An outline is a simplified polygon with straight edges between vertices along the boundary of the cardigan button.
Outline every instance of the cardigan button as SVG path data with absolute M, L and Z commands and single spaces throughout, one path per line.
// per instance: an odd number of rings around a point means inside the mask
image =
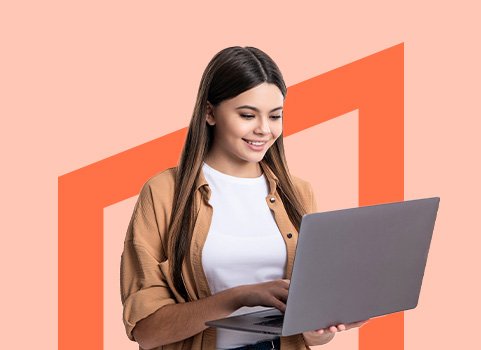
M 274 203 L 276 199 L 275 197 L 272 197 L 269 199 L 271 203 Z
M 288 233 L 287 236 L 288 238 L 292 238 L 292 233 Z

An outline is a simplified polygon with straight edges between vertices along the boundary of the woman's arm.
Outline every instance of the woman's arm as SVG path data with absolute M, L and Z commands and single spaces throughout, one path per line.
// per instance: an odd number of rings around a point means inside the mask
M 206 329 L 205 322 L 227 316 L 242 306 L 261 306 L 275 307 L 285 312 L 285 302 L 287 298 L 288 282 L 283 279 L 269 282 L 249 285 L 244 285 L 228 289 L 205 298 L 195 301 L 183 303 L 165 305 L 152 314 L 138 322 L 133 330 L 133 336 L 142 348 L 149 349 L 179 341 L 190 337 Z
M 149 316 L 138 322 L 132 332 L 135 339 L 143 349 L 149 349 L 179 341 L 190 337 L 202 331 L 207 328 L 205 322 L 227 316 L 233 312 L 241 306 L 239 300 L 238 289 L 232 288 L 206 298 L 191 302 L 165 305 Z

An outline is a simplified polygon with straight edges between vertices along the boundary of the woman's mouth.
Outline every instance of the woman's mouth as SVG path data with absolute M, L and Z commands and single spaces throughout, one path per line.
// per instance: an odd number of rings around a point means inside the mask
M 252 145 L 259 146 L 263 145 L 268 141 L 252 141 L 244 139 L 244 141 L 245 141 L 250 144 Z
M 243 139 L 248 145 L 250 149 L 254 150 L 255 151 L 262 151 L 264 148 L 265 144 L 267 144 L 267 141 L 258 141 Z

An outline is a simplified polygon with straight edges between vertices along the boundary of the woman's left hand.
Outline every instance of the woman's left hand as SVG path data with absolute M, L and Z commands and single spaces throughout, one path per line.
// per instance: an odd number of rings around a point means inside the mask
M 323 334 L 327 332 L 335 333 L 341 331 L 348 330 L 352 328 L 355 328 L 360 327 L 365 324 L 369 320 L 362 320 L 364 321 L 360 321 L 346 324 L 339 324 L 335 326 L 334 325 L 324 329 L 320 329 L 311 332 L 315 332 L 319 334 Z
M 308 331 L 303 333 L 307 345 L 311 346 L 320 345 L 324 344 L 328 342 L 333 338 L 334 334 L 338 332 L 360 327 L 365 324 L 369 320 L 364 320 L 362 321 L 353 322 L 353 323 L 333 325 L 329 327 L 312 331 Z

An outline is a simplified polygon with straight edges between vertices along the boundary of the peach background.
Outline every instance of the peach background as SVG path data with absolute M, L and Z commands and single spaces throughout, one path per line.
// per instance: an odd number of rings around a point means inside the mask
M 0 4 L 0 114 L 2 122 L 1 153 L 4 162 L 2 176 L 2 216 L 5 220 L 1 259 L 3 312 L 0 323 L 4 346 L 57 348 L 57 177 L 63 174 L 186 126 L 190 117 L 201 74 L 210 58 L 223 47 L 234 45 L 258 46 L 272 56 L 281 68 L 288 86 L 404 41 L 405 59 L 405 199 L 439 194 L 441 204 L 418 309 L 405 313 L 405 349 L 473 348 L 479 341 L 475 330 L 481 309 L 479 279 L 479 228 L 477 211 L 481 188 L 475 179 L 479 178 L 480 114 L 475 102 L 479 95 L 481 53 L 479 49 L 479 5 L 474 1 L 462 1 L 450 6 L 434 1 L 416 2 L 349 1 L 326 4 L 310 1 L 283 6 L 277 1 L 227 3 L 220 1 L 176 5 L 157 2 L 93 1 L 76 2 L 44 1 L 19 1 Z M 315 184 L 320 210 L 352 205 L 357 202 L 357 116 L 354 112 L 286 139 L 292 171 Z M 105 209 L 105 311 L 105 349 L 136 349 L 119 328 L 118 255 L 135 197 Z M 356 335 L 355 331 L 341 334 L 326 349 L 356 349 Z M 303 162 L 308 156 L 301 157 L 311 144 L 319 148 L 319 163 Z M 78 329 L 79 337 L 86 336 L 84 330 Z

